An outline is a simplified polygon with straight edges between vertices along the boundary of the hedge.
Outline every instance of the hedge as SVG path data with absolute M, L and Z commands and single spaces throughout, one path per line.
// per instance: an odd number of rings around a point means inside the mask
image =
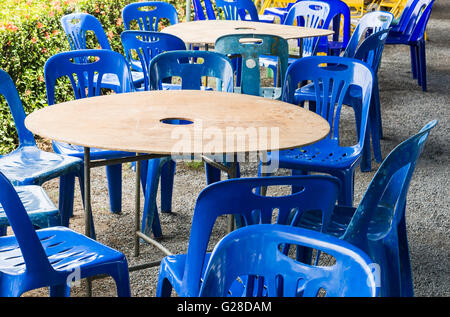
M 98 18 L 109 38 L 112 49 L 123 54 L 123 50 L 120 39 L 120 34 L 124 29 L 121 15 L 123 6 L 139 0 L 8 0 L 0 6 L 0 68 L 8 72 L 14 81 L 22 101 L 26 113 L 28 114 L 47 105 L 45 84 L 43 75 L 45 62 L 51 56 L 60 52 L 70 50 L 67 38 L 60 24 L 60 18 L 64 15 L 77 11 L 91 14 Z M 0 154 L 8 153 L 19 145 L 13 119 L 4 98 L 0 98 Z M 176 6 L 181 21 L 184 20 L 185 0 L 164 0 Z M 58 89 L 58 97 L 70 95 L 71 86 L 62 84 Z

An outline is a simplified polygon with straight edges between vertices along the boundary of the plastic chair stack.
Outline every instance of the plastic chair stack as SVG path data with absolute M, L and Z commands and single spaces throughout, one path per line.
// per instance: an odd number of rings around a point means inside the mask
M 215 1 L 217 8 L 217 15 L 219 18 L 222 14 L 226 20 L 238 20 L 260 22 L 273 23 L 275 18 L 270 16 L 264 15 L 259 15 L 255 5 L 252 0 L 217 0 Z
M 128 64 L 124 56 L 116 52 L 109 50 L 78 50 L 60 53 L 49 58 L 44 67 L 44 73 L 47 92 L 47 101 L 50 106 L 56 103 L 55 97 L 56 81 L 61 78 L 69 78 L 76 99 L 97 96 L 102 94 L 102 78 L 105 76 L 113 76 L 119 84 L 116 89 L 117 93 L 132 92 L 131 76 Z M 111 212 L 121 212 L 122 190 L 122 166 L 120 164 L 106 166 Z M 84 158 L 84 148 L 80 146 L 61 142 L 53 141 L 53 148 L 55 152 L 69 157 Z M 130 156 L 129 152 L 103 150 L 104 149 L 90 148 L 90 157 L 92 160 L 117 158 Z M 75 63 L 76 59 L 85 61 L 85 63 Z M 107 112 L 104 117 L 107 118 Z M 80 184 L 84 182 L 80 180 Z
M 88 277 L 104 274 L 112 276 L 117 286 L 118 296 L 130 297 L 130 290 L 127 260 L 123 254 L 86 237 L 65 227 L 54 227 L 35 231 L 22 203 L 14 188 L 6 177 L 0 172 L 0 203 L 3 207 L 14 232 L 13 236 L 0 237 L 0 246 L 2 250 L 0 257 L 1 264 L 0 271 L 0 296 L 7 297 L 19 296 L 28 291 L 39 288 L 49 286 L 51 296 L 70 296 L 70 283 Z
M 266 297 L 315 297 L 319 296 L 336 297 L 377 297 L 379 292 L 375 274 L 371 271 L 375 264 L 365 253 L 346 242 L 321 233 L 295 227 L 272 224 L 261 224 L 238 229 L 225 237 L 218 243 L 212 253 L 205 272 L 200 291 L 200 297 L 226 297 L 237 278 L 244 279 L 252 275 L 265 286 L 257 290 L 251 283 L 247 283 L 245 296 Z M 335 262 L 332 266 L 319 266 L 312 269 L 310 265 L 295 260 L 284 254 L 279 247 L 283 245 L 287 245 L 314 249 L 333 257 Z
M 66 156 L 41 150 L 37 146 L 33 134 L 26 128 L 24 123 L 26 115 L 19 95 L 12 79 L 5 71 L 0 70 L 0 95 L 5 98 L 13 117 L 19 140 L 19 146 L 12 152 L 0 157 L 0 171 L 16 186 L 22 187 L 19 192 L 28 211 L 33 212 L 32 220 L 36 226 L 41 227 L 58 224 L 68 226 L 70 217 L 73 211 L 75 176 L 80 177 L 82 161 L 78 158 Z M 35 186 L 22 186 L 25 185 L 41 185 L 54 178 L 60 178 L 59 189 L 59 206 L 57 210 L 50 202 L 44 203 L 44 197 L 42 204 L 36 203 L 37 198 L 45 196 L 40 189 L 33 189 Z M 4 236 L 8 222 L 3 213 L 0 224 L 0 234 Z
M 398 25 L 390 33 L 386 41 L 386 45 L 407 45 L 410 47 L 411 61 L 411 69 L 413 78 L 417 80 L 419 86 L 421 86 L 423 91 L 427 91 L 426 64 L 426 47 L 425 34 L 426 28 L 431 12 L 434 0 L 415 0 L 409 7 L 405 7 L 405 10 L 401 17 Z
M 168 256 L 162 260 L 160 269 L 156 296 L 170 296 L 173 289 L 180 296 L 199 296 L 201 284 L 210 255 L 207 251 L 211 233 L 218 219 L 226 215 L 233 215 L 238 227 L 249 226 L 253 227 L 273 223 L 288 226 L 297 226 L 300 221 L 307 213 L 317 210 L 321 215 L 322 222 L 325 229 L 330 218 L 339 193 L 339 182 L 336 178 L 324 175 L 316 175 L 312 176 L 288 176 L 232 179 L 214 183 L 202 190 L 197 199 L 193 216 L 187 253 Z M 278 190 L 279 186 L 290 186 L 294 192 L 283 196 L 264 196 L 257 193 L 260 187 L 268 187 L 271 193 L 273 188 Z M 231 296 L 242 296 L 245 291 L 240 283 L 235 283 Z M 287 245 L 282 251 L 288 253 L 289 249 Z M 253 283 L 252 278 L 248 282 Z

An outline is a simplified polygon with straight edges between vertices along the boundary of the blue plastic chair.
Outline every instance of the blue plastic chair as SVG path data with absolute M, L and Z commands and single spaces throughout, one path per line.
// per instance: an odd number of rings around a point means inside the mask
M 438 123 L 435 119 L 427 124 L 417 133 L 397 146 L 385 159 L 374 176 L 357 208 L 337 206 L 332 215 L 332 219 L 327 227 L 326 232 L 349 242 L 367 253 L 372 260 L 379 265 L 381 289 L 381 296 L 405 296 L 410 297 L 414 295 L 408 245 L 405 214 L 407 194 L 411 179 L 418 160 L 431 130 Z M 301 225 L 308 228 L 318 230 L 322 228 L 320 214 L 309 213 L 302 220 Z
M 58 227 L 43 229 L 35 231 L 32 224 L 18 195 L 13 186 L 4 175 L 0 172 L 0 203 L 3 207 L 14 232 L 14 236 L 0 237 L 0 247 L 2 251 L 0 255 L 1 264 L 0 271 L 0 296 L 19 296 L 27 291 L 43 287 L 50 286 L 50 296 L 70 296 L 70 282 L 74 282 L 76 278 L 84 278 L 102 274 L 110 275 L 116 281 L 118 296 L 130 296 L 130 289 L 127 260 L 123 254 L 86 237 L 65 227 Z
M 226 297 L 232 285 L 238 278 L 242 279 L 248 276 L 255 276 L 264 280 L 265 288 L 262 296 L 275 297 L 315 297 L 319 296 L 336 297 L 377 297 L 379 292 L 376 282 L 376 277 L 372 271 L 374 264 L 366 254 L 345 241 L 317 232 L 295 227 L 272 224 L 262 224 L 240 228 L 226 236 L 217 244 L 212 253 L 205 272 L 200 291 L 200 297 Z M 319 266 L 312 269 L 310 265 L 299 262 L 282 253 L 279 246 L 288 244 L 316 249 L 333 257 L 335 262 L 329 266 Z M 246 296 L 252 293 L 247 292 Z
M 296 22 L 298 26 L 304 27 L 328 29 L 329 25 L 326 24 L 328 16 L 330 12 L 330 7 L 328 3 L 320 1 L 308 1 L 301 1 L 294 4 L 289 11 L 283 23 L 286 25 L 292 25 Z M 305 38 L 299 41 L 299 46 L 301 50 L 302 57 L 312 56 L 316 54 L 320 37 L 312 37 L 310 38 Z M 272 70 L 274 74 L 277 72 L 277 59 L 269 56 L 264 56 L 260 58 L 260 66 L 268 68 Z M 292 63 L 298 58 L 288 58 L 288 64 Z M 277 81 L 276 75 L 274 75 L 274 85 Z M 300 43 L 302 43 L 302 47 L 300 47 Z
M 133 21 L 138 24 L 139 30 L 146 31 L 159 31 L 159 24 L 163 19 L 167 19 L 171 25 L 179 23 L 179 18 L 176 9 L 172 4 L 161 1 L 150 1 L 148 2 L 142 2 L 130 3 L 123 8 L 122 13 L 123 22 L 126 30 L 131 30 Z
M 226 20 L 236 20 L 249 21 L 270 23 L 274 23 L 274 17 L 269 16 L 265 15 L 259 15 L 255 5 L 252 0 L 215 0 L 218 16 L 221 16 L 221 12 Z
M 99 20 L 92 15 L 85 13 L 74 13 L 63 16 L 60 21 L 67 36 L 71 49 L 74 50 L 88 49 L 93 47 L 88 47 L 86 42 L 87 34 L 92 32 L 99 44 L 101 49 L 112 50 L 106 34 Z M 114 76 L 105 75 L 102 81 L 102 88 L 117 90 L 120 90 L 120 84 Z M 134 84 L 137 88 L 143 83 L 143 75 L 141 71 L 139 63 L 133 63 L 133 76 Z
M 362 161 L 360 166 L 362 171 L 371 171 L 371 155 L 370 144 L 371 136 L 375 160 L 378 162 L 382 161 L 380 142 L 382 135 L 381 108 L 380 103 L 377 72 L 380 64 L 386 36 L 393 18 L 392 14 L 388 12 L 378 11 L 374 11 L 364 15 L 357 25 L 346 49 L 343 55 L 344 57 L 355 58 L 363 61 L 369 65 L 373 71 L 374 77 L 372 93 L 371 107 L 369 113 L 369 127 L 368 129 L 371 133 L 366 136 Z M 360 90 L 356 88 L 351 88 L 344 100 L 344 104 L 352 106 L 356 112 L 359 112 L 361 96 Z M 296 91 L 295 99 L 304 100 L 306 99 L 311 100 L 315 94 L 313 85 L 307 85 Z M 359 127 L 357 116 L 357 127 Z
M 327 55 L 339 55 L 346 47 L 350 38 L 350 23 L 351 21 L 350 10 L 347 4 L 340 0 L 320 0 L 329 4 L 330 10 L 326 20 L 325 25 L 330 26 L 331 22 L 334 33 L 331 42 L 326 37 L 320 38 L 318 51 L 327 53 Z M 289 10 L 295 3 L 290 3 L 284 8 L 269 8 L 265 9 L 264 14 L 278 16 L 280 19 L 280 23 L 283 24 Z M 299 0 L 296 2 L 303 1 L 305 0 Z
M 77 158 L 73 158 L 50 152 L 42 151 L 37 146 L 33 134 L 26 128 L 24 123 L 26 115 L 21 102 L 19 95 L 12 79 L 5 71 L 0 70 L 0 95 L 4 96 L 12 114 L 19 139 L 19 146 L 12 152 L 0 157 L 0 171 L 5 174 L 12 183 L 17 186 L 22 185 L 41 185 L 49 180 L 60 177 L 59 192 L 59 209 L 62 214 L 63 225 L 68 226 L 70 217 L 73 211 L 74 189 L 75 176 L 80 175 L 82 161 Z M 0 234 L 5 234 L 5 226 L 0 229 Z M 44 212 L 42 216 L 46 218 L 48 214 Z M 33 219 L 39 222 L 42 220 Z M 47 221 L 43 218 L 42 222 Z
M 216 90 L 220 91 L 233 92 L 233 76 L 232 65 L 227 57 L 216 52 L 204 51 L 170 51 L 159 54 L 152 59 L 150 63 L 149 70 L 150 90 L 162 90 L 164 81 L 173 77 L 181 78 L 180 89 L 201 90 L 208 90 L 210 87 L 203 87 L 201 81 L 203 77 L 208 76 L 209 83 L 216 77 Z M 148 235 L 152 232 L 155 237 L 161 236 L 156 203 L 156 197 L 158 190 L 159 177 L 161 180 L 161 212 L 171 212 L 173 182 L 176 165 L 176 163 L 168 157 L 163 159 L 153 159 L 149 161 L 146 184 L 145 197 L 145 201 L 141 231 Z M 208 179 L 210 173 L 220 171 L 205 163 L 206 174 Z M 174 119 L 166 124 L 184 124 L 189 123 L 182 120 Z
M 240 56 L 239 63 L 236 72 L 240 72 L 241 81 L 240 86 L 235 88 L 235 92 L 238 92 L 246 94 L 266 97 L 274 99 L 280 99 L 282 91 L 282 83 L 284 83 L 284 77 L 286 72 L 289 52 L 287 40 L 277 36 L 261 34 L 232 34 L 219 37 L 215 43 L 215 51 L 228 55 L 236 55 Z M 260 74 L 260 68 L 257 66 L 260 64 L 261 56 L 268 56 L 277 60 L 279 64 L 280 84 L 273 87 L 261 87 Z
M 195 21 L 200 20 L 215 20 L 216 18 L 215 12 L 212 4 L 210 0 L 203 0 L 203 6 L 202 4 L 202 0 L 193 0 L 192 3 L 193 3 L 194 11 L 194 19 Z
M 339 190 L 339 182 L 336 178 L 324 175 L 315 175 L 311 176 L 289 176 L 233 179 L 221 181 L 208 186 L 200 194 L 196 202 L 192 223 L 187 254 L 172 255 L 164 258 L 161 263 L 158 281 L 156 296 L 170 296 L 172 288 L 180 296 L 198 296 L 205 269 L 210 257 L 207 248 L 212 230 L 218 218 L 225 215 L 234 215 L 238 227 L 254 225 L 275 223 L 290 226 L 297 226 L 306 213 L 316 210 L 321 212 L 322 222 L 326 228 L 336 202 Z M 269 187 L 268 193 L 272 192 L 272 186 L 291 186 L 294 193 L 281 196 L 258 195 L 258 190 L 262 187 Z M 231 296 L 239 296 L 243 294 L 235 293 Z M 283 252 L 289 251 L 288 248 L 284 248 Z M 242 291 L 237 286 L 236 291 Z
M 431 12 L 434 0 L 417 0 L 412 3 L 410 8 L 404 13 L 405 17 L 405 23 L 401 24 L 390 33 L 386 41 L 386 45 L 397 45 L 401 44 L 410 46 L 412 76 L 415 80 L 417 78 L 418 85 L 421 86 L 423 91 L 427 91 L 426 66 L 426 51 L 425 44 L 426 42 L 424 36 L 426 28 Z
M 329 122 L 331 129 L 330 134 L 324 139 L 314 144 L 300 148 L 280 151 L 278 157 L 273 159 L 278 161 L 279 168 L 291 169 L 293 173 L 302 173 L 315 172 L 328 173 L 339 178 L 342 184 L 339 200 L 341 205 L 353 206 L 353 186 L 355 169 L 361 160 L 361 156 L 365 140 L 373 81 L 373 73 L 368 65 L 356 59 L 332 56 L 313 56 L 299 59 L 288 67 L 282 100 L 291 103 L 301 102 L 308 100 L 315 102 L 315 111 Z M 344 98 L 351 89 L 355 87 L 361 90 L 361 109 L 355 109 L 355 119 L 359 124 L 357 128 L 357 143 L 350 146 L 344 146 L 339 143 L 340 138 L 339 129 L 341 112 Z M 314 96 L 301 96 L 306 98 L 299 101 L 295 95 L 298 85 L 309 80 L 314 86 Z M 272 155 L 268 154 L 270 161 Z M 277 164 L 274 160 L 271 164 Z
M 133 54 L 137 54 L 144 76 L 144 84 L 142 88 L 144 90 L 149 90 L 149 77 L 148 79 L 149 66 L 151 59 L 158 54 L 166 51 L 179 50 L 186 50 L 186 44 L 179 38 L 173 35 L 166 33 L 147 31 L 133 31 L 131 30 L 122 32 L 121 37 L 122 43 L 126 54 L 127 60 L 131 63 Z M 179 89 L 179 85 L 165 84 L 163 82 L 163 89 Z
M 45 65 L 44 72 L 47 94 L 48 105 L 55 105 L 55 89 L 58 78 L 69 78 L 74 93 L 75 99 L 97 96 L 101 94 L 102 83 L 102 79 L 104 75 L 114 76 L 116 81 L 121 85 L 116 88 L 116 93 L 128 92 L 132 91 L 131 77 L 128 64 L 124 56 L 116 52 L 108 50 L 78 50 L 60 53 L 49 58 Z M 121 212 L 121 197 L 122 195 L 121 182 L 122 168 L 120 164 L 106 166 L 108 182 L 108 187 L 110 199 L 110 207 L 112 212 Z M 71 157 L 84 158 L 84 148 L 81 146 L 53 141 L 53 148 L 55 152 Z M 91 160 L 116 158 L 130 156 L 129 152 L 103 150 L 104 149 L 90 148 Z M 73 62 L 77 59 L 87 61 L 84 63 L 77 63 Z M 93 62 L 89 62 L 89 58 L 98 59 Z M 83 188 L 83 182 L 80 177 L 80 187 Z M 105 112 L 105 118 L 109 115 Z

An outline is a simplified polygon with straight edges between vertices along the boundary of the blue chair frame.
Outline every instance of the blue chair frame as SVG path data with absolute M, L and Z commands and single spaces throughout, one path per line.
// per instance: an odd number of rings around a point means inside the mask
M 387 38 L 386 43 L 388 45 L 397 45 L 401 44 L 410 46 L 411 64 L 411 68 L 413 79 L 417 79 L 418 84 L 422 89 L 423 91 L 427 91 L 426 66 L 425 30 L 431 13 L 434 0 L 415 0 L 408 9 L 402 15 L 402 20 L 404 15 L 405 16 L 404 20 L 399 23 L 398 27 L 394 28 Z
M 201 280 L 204 276 L 205 269 L 210 257 L 207 249 L 211 233 L 218 218 L 225 215 L 233 215 L 238 227 L 275 223 L 288 226 L 297 226 L 306 213 L 316 210 L 320 211 L 324 229 L 330 218 L 338 196 L 340 183 L 338 179 L 324 175 L 307 176 L 284 176 L 234 179 L 217 182 L 203 189 L 197 199 L 193 217 L 187 253 L 165 257 L 161 263 L 156 296 L 170 296 L 172 289 L 180 296 L 194 297 L 199 295 Z M 268 187 L 271 193 L 271 186 L 292 186 L 292 194 L 281 196 L 258 195 L 258 189 L 262 187 Z M 235 293 L 231 296 L 239 296 L 242 294 Z M 239 292 L 243 290 L 236 288 Z M 288 251 L 287 247 L 284 252 Z
M 327 297 L 377 297 L 379 292 L 376 282 L 376 276 L 372 272 L 375 263 L 363 252 L 349 243 L 322 233 L 296 227 L 273 224 L 261 224 L 241 228 L 236 230 L 223 238 L 215 247 L 206 268 L 200 291 L 200 297 L 226 297 L 233 283 L 239 278 L 254 276 L 264 280 L 265 289 L 263 294 L 255 294 L 271 297 L 309 297 L 322 296 L 325 291 Z M 288 244 L 315 249 L 332 256 L 336 260 L 332 267 L 320 266 L 313 268 L 309 265 L 295 260 L 286 255 L 280 250 L 280 246 Z M 252 294 L 247 291 L 246 296 Z
M 277 159 L 279 168 L 291 169 L 293 173 L 300 173 L 317 172 L 328 173 L 339 178 L 343 182 L 339 201 L 341 205 L 353 206 L 353 193 L 355 168 L 360 162 L 365 140 L 373 82 L 373 72 L 368 65 L 356 59 L 332 56 L 312 56 L 299 59 L 288 67 L 282 100 L 294 104 L 307 100 L 315 102 L 315 111 L 329 122 L 331 129 L 330 134 L 323 140 L 311 145 L 296 149 L 280 151 Z M 355 109 L 355 120 L 360 119 L 357 129 L 357 143 L 351 146 L 339 146 L 339 123 L 344 97 L 356 86 L 361 92 L 361 109 Z M 301 100 L 297 99 L 296 93 L 299 83 L 311 81 L 314 88 L 313 94 L 309 96 L 303 95 Z
M 116 52 L 108 50 L 94 50 L 79 50 L 60 53 L 49 58 L 46 63 L 44 69 L 44 73 L 47 92 L 47 101 L 50 106 L 55 103 L 55 89 L 56 81 L 60 78 L 69 78 L 74 93 L 75 99 L 97 96 L 102 93 L 102 77 L 106 74 L 114 76 L 119 84 L 116 88 L 116 93 L 131 92 L 133 88 L 131 82 L 131 73 L 127 62 L 124 56 Z M 111 211 L 116 213 L 121 211 L 121 204 L 122 196 L 121 181 L 122 169 L 121 164 L 106 166 Z M 55 152 L 69 156 L 80 158 L 84 158 L 84 148 L 80 146 L 59 142 L 53 141 L 53 148 Z M 91 148 L 90 153 L 92 160 L 117 158 L 129 156 L 130 152 L 113 151 Z M 99 58 L 92 63 L 88 61 L 88 57 Z M 77 59 L 87 61 L 86 63 L 74 63 Z M 80 187 L 83 188 L 83 184 L 82 177 L 80 177 Z
M 179 23 L 179 18 L 175 7 L 170 3 L 159 1 L 151 1 L 147 2 L 138 2 L 129 4 L 124 7 L 122 11 L 122 16 L 125 30 L 130 30 L 132 21 L 137 21 L 140 31 L 159 31 L 158 27 L 161 20 L 164 19 L 168 19 L 171 25 Z M 141 10 L 146 7 L 149 10 Z
M 75 177 L 80 175 L 81 171 L 82 161 L 77 158 L 67 157 L 62 155 L 41 150 L 37 146 L 33 135 L 25 126 L 25 121 L 26 115 L 19 95 L 12 79 L 6 71 L 0 70 L 0 95 L 4 96 L 9 107 L 13 118 L 18 135 L 19 145 L 13 152 L 0 157 L 0 171 L 5 174 L 12 183 L 17 186 L 22 185 L 41 185 L 50 180 L 59 177 L 59 209 L 61 212 L 63 226 L 69 226 L 69 217 L 73 214 L 74 189 Z M 2 226 L 0 229 L 0 234 L 5 234 L 6 227 Z
M 0 269 L 0 296 L 19 296 L 27 291 L 43 287 L 50 286 L 50 296 L 70 296 L 70 284 L 78 274 L 79 279 L 104 274 L 112 276 L 116 283 L 119 296 L 130 297 L 130 289 L 127 260 L 123 254 L 86 237 L 65 227 L 54 227 L 35 231 L 22 203 L 15 189 L 6 177 L 0 172 L 0 203 L 3 207 L 14 232 L 14 236 L 0 237 L 0 244 L 2 251 L 0 258 L 2 265 Z
M 327 24 L 330 11 L 330 5 L 324 1 L 304 0 L 296 3 L 291 7 L 283 23 L 285 25 L 292 25 L 297 22 L 297 26 L 328 29 L 329 25 Z M 315 55 L 317 51 L 320 37 L 314 37 L 310 38 L 305 38 L 297 41 L 300 49 L 301 47 L 301 56 L 304 57 Z M 274 85 L 276 85 L 278 78 L 276 77 L 278 64 L 275 58 L 268 56 L 264 56 L 260 58 L 260 66 L 268 68 L 272 70 L 274 74 Z M 288 58 L 288 65 L 293 63 L 298 58 Z
M 202 0 L 193 0 L 194 14 L 195 12 L 194 19 L 195 20 L 215 20 L 216 18 L 215 12 L 212 4 L 210 0 L 203 0 L 203 6 L 202 4 Z
M 186 44 L 179 38 L 173 35 L 166 33 L 147 31 L 136 31 L 130 30 L 122 32 L 121 36 L 121 40 L 125 51 L 125 55 L 127 59 L 131 64 L 133 60 L 133 53 L 137 54 L 144 76 L 144 81 L 143 90 L 149 90 L 149 79 L 148 75 L 150 62 L 152 58 L 161 53 L 166 51 L 179 50 L 186 50 Z M 176 88 L 173 85 L 163 84 L 164 89 Z
M 95 16 L 85 13 L 74 13 L 63 16 L 61 19 L 61 24 L 67 36 L 70 46 L 72 50 L 79 50 L 88 49 L 86 41 L 86 36 L 88 32 L 92 31 L 99 44 L 101 49 L 112 50 L 112 49 L 107 36 L 99 20 Z M 120 90 L 120 83 L 112 76 L 105 76 L 102 80 L 102 87 L 107 89 Z M 133 63 L 132 67 L 133 73 L 133 78 L 135 87 L 139 87 L 143 81 L 143 75 L 141 71 L 139 63 Z
M 400 296 L 413 297 L 414 293 L 405 218 L 408 188 L 419 158 L 423 150 L 431 129 L 437 125 L 437 121 L 433 120 L 428 123 L 416 134 L 404 141 L 393 149 L 380 166 L 369 185 L 357 208 L 351 208 L 338 205 L 333 212 L 332 219 L 326 229 L 326 233 L 340 238 L 354 245 L 367 253 L 372 260 L 379 265 L 381 289 L 381 296 L 396 297 Z M 321 221 L 319 213 L 315 220 L 312 212 L 305 216 L 301 225 L 307 228 L 317 230 L 321 228 Z

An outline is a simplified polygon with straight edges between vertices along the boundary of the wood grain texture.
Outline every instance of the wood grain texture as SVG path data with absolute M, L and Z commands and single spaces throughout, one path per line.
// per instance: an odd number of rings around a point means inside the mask
M 54 140 L 83 146 L 114 150 L 167 155 L 182 152 L 189 154 L 234 153 L 253 152 L 293 148 L 313 143 L 325 137 L 330 129 L 328 122 L 318 115 L 300 107 L 287 103 L 266 98 L 240 94 L 206 91 L 182 90 L 184 91 L 148 91 L 95 97 L 75 100 L 43 108 L 32 113 L 25 120 L 26 127 L 35 134 Z M 160 121 L 169 118 L 189 119 L 193 124 L 181 125 L 166 124 Z

